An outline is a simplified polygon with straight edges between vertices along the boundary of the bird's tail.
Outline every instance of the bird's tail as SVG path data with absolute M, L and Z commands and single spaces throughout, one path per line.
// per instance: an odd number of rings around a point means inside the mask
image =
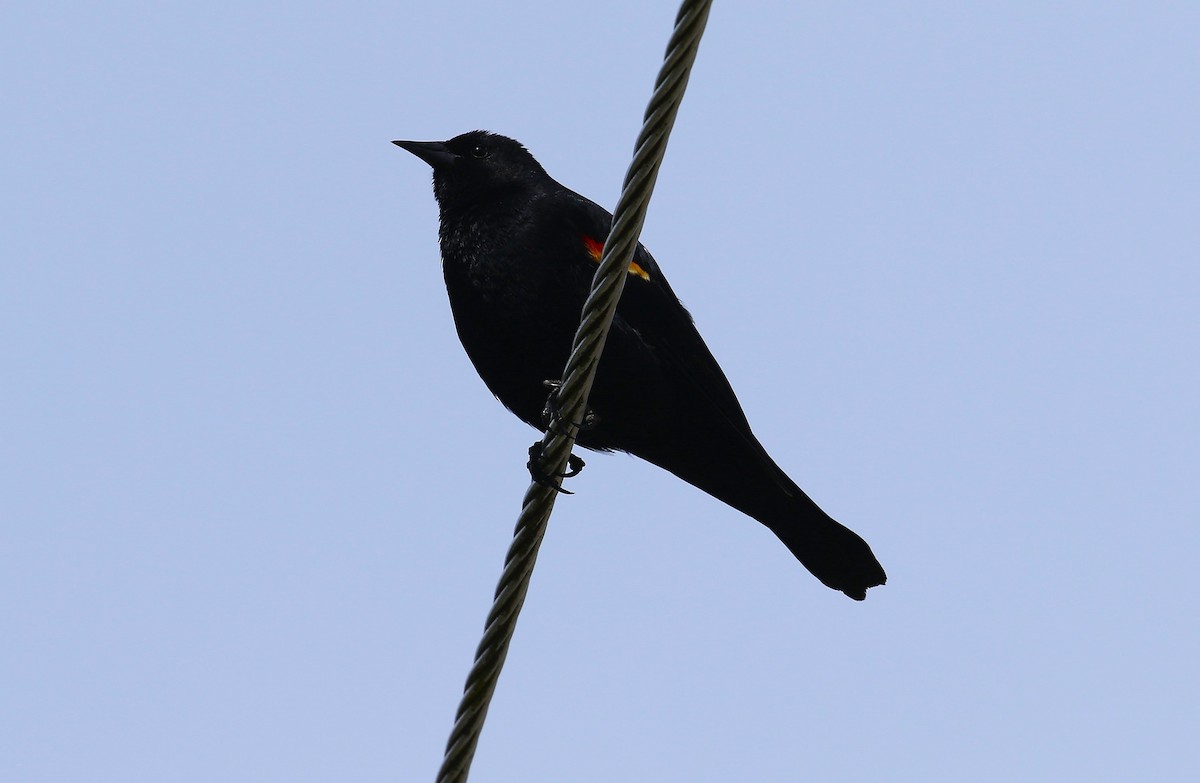
M 708 470 L 700 472 L 700 481 L 678 472 L 681 477 L 752 517 L 770 529 L 805 567 L 824 584 L 856 600 L 865 600 L 867 588 L 885 584 L 886 574 L 867 543 L 858 535 L 829 516 L 790 479 L 759 446 L 755 453 L 746 453 L 723 472 Z
M 831 518 L 780 469 L 750 433 L 730 427 L 723 438 L 714 436 L 709 448 L 684 451 L 649 442 L 636 453 L 765 525 L 779 538 L 805 567 L 824 584 L 856 600 L 865 600 L 867 588 L 885 584 L 886 574 L 867 543 L 858 535 Z
M 826 515 L 813 501 L 797 489 L 799 496 L 789 506 L 758 517 L 788 548 L 799 561 L 824 584 L 843 593 L 855 600 L 865 600 L 867 588 L 885 584 L 887 575 L 867 543 L 857 534 Z
M 701 477 L 678 470 L 677 475 L 757 520 L 771 530 L 806 568 L 824 584 L 856 600 L 865 600 L 867 589 L 886 583 L 886 573 L 863 538 L 830 517 L 775 465 L 763 452 L 761 463 L 754 465 L 748 460 L 723 475 L 707 470 Z M 719 481 L 712 481 L 713 475 L 720 475 Z

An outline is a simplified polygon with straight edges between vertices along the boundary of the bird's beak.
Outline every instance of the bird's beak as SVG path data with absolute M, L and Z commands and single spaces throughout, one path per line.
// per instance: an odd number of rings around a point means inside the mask
M 424 142 L 396 140 L 392 143 L 408 151 L 435 168 L 453 162 L 457 156 L 448 149 L 443 142 Z

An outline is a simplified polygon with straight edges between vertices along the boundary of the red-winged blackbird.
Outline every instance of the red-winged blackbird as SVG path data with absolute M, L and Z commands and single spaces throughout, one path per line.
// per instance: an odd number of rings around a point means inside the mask
M 458 335 L 483 381 L 501 402 L 529 425 L 545 430 L 546 381 L 560 378 L 611 222 L 611 213 L 553 180 L 524 147 L 512 139 L 479 130 L 443 142 L 394 142 L 432 166 L 434 193 L 440 208 L 440 241 L 445 279 Z M 588 400 L 593 425 L 579 433 L 578 444 L 589 449 L 626 451 L 655 464 L 766 525 L 822 583 L 860 601 L 868 588 L 885 583 L 886 575 L 864 540 L 825 514 L 773 461 L 755 437 L 729 383 L 649 252 L 639 243 Z

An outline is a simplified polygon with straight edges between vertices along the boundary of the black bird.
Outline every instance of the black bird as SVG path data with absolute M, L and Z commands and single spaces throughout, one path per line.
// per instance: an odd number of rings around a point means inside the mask
M 473 131 L 444 142 L 394 141 L 433 167 L 433 190 L 440 209 L 440 244 L 445 278 L 456 328 L 468 356 L 492 393 L 524 422 L 544 431 L 547 382 L 561 376 L 612 218 L 606 210 L 555 181 L 518 141 L 484 131 Z M 593 425 L 579 433 L 578 444 L 592 450 L 628 452 L 661 467 L 767 526 L 821 582 L 857 600 L 864 600 L 867 588 L 885 583 L 886 575 L 865 540 L 824 513 L 775 463 L 754 436 L 732 388 L 650 253 L 639 243 L 588 400 Z

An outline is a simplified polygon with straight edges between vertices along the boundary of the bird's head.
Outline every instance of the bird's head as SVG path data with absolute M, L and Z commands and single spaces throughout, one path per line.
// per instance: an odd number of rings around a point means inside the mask
M 510 138 L 485 131 L 479 130 L 462 134 L 444 142 L 424 142 L 397 140 L 393 142 L 432 166 L 435 196 L 443 209 L 479 201 L 501 198 L 508 192 L 550 181 L 544 169 L 520 143 Z

